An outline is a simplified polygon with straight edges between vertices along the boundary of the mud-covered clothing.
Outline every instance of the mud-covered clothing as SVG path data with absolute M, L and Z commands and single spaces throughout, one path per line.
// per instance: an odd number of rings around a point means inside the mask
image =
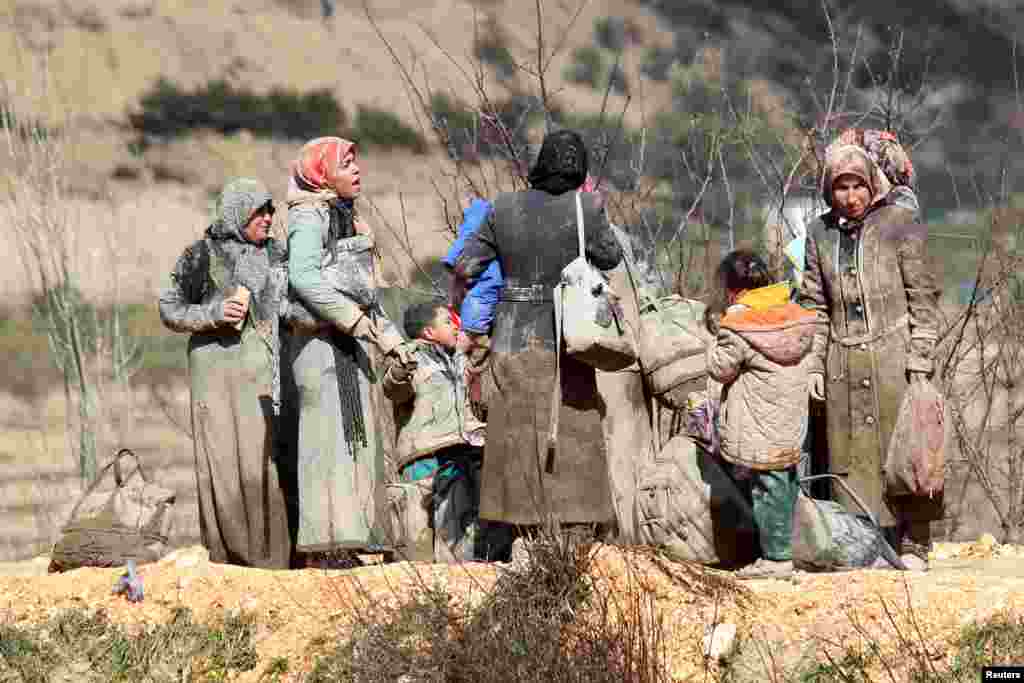
M 388 544 L 391 534 L 385 526 L 383 479 L 385 468 L 385 452 L 379 418 L 384 407 L 379 371 L 376 367 L 377 351 L 386 353 L 404 341 L 397 329 L 379 309 L 362 306 L 331 285 L 325 272 L 333 261 L 328 246 L 347 236 L 332 234 L 332 209 L 326 202 L 306 201 L 290 206 L 288 218 L 289 281 L 294 295 L 319 318 L 314 328 L 293 324 L 288 353 L 298 404 L 297 462 L 299 497 L 297 551 L 312 553 L 379 548 Z
M 938 290 L 934 264 L 926 257 L 927 227 L 914 221 L 914 210 L 886 202 L 873 206 L 862 221 L 842 221 L 835 212 L 826 213 L 808 227 L 806 260 L 800 302 L 820 314 L 807 370 L 825 374 L 830 471 L 845 478 L 885 527 L 906 520 L 931 520 L 941 518 L 942 502 L 918 498 L 885 499 L 883 468 L 888 447 L 910 372 L 931 373 L 938 330 Z M 837 491 L 837 497 L 851 509 L 856 507 Z
M 386 362 L 383 383 L 384 395 L 394 403 L 398 433 L 395 456 L 399 469 L 418 459 L 454 445 L 483 446 L 485 425 L 477 420 L 470 409 L 466 392 L 465 375 L 466 357 L 460 352 L 450 353 L 440 346 L 426 340 L 414 341 L 417 367 L 410 375 L 397 360 Z
M 783 283 L 751 291 L 737 301 L 720 321 L 717 338 L 707 351 L 707 366 L 710 377 L 723 384 L 720 420 L 720 451 L 723 458 L 732 463 L 757 470 L 776 470 L 795 465 L 799 460 L 808 407 L 808 373 L 802 362 L 810 350 L 817 320 L 816 314 L 790 302 L 788 283 Z
M 652 429 L 652 404 L 644 389 L 642 375 L 638 365 L 617 372 L 596 371 L 597 387 L 605 405 L 603 428 L 607 452 L 609 479 L 620 541 L 628 543 L 638 542 L 635 516 L 636 474 L 638 465 L 651 459 L 655 447 Z M 628 329 L 639 330 L 640 321 L 638 282 L 640 274 L 628 234 L 613 224 L 612 229 L 623 250 L 623 261 L 607 274 L 620 299 Z
M 606 448 L 601 428 L 606 406 L 598 394 L 594 368 L 562 354 L 560 376 L 562 396 L 557 454 L 553 474 L 543 473 L 550 425 L 550 397 L 554 388 L 556 351 L 552 291 L 566 265 L 578 256 L 575 192 L 554 195 L 535 189 L 501 195 L 495 200 L 493 216 L 468 242 L 454 269 L 458 275 L 472 280 L 497 259 L 505 276 L 505 286 L 491 335 L 491 359 L 484 380 L 488 388 L 487 456 L 482 476 L 481 517 L 516 524 L 539 524 L 551 513 L 563 523 L 608 523 L 615 517 L 608 482 Z M 608 271 L 620 263 L 623 254 L 595 194 L 582 194 L 586 237 L 585 250 L 592 265 Z
M 267 568 L 288 568 L 290 549 L 284 494 L 279 483 L 274 444 L 275 408 L 279 395 L 279 354 L 278 315 L 284 295 L 285 277 L 281 251 L 272 239 L 260 246 L 245 241 L 242 231 L 255 209 L 270 200 L 270 194 L 256 181 L 238 180 L 227 185 L 218 204 L 218 217 L 201 240 L 189 246 L 178 260 L 159 301 L 160 318 L 170 330 L 193 333 L 188 344 L 191 414 L 202 541 L 213 561 Z M 239 284 L 247 287 L 252 294 L 241 332 L 222 320 L 224 301 L 234 295 Z
M 492 327 L 495 309 L 499 300 L 504 281 L 499 261 L 493 260 L 475 280 L 470 283 L 459 308 L 459 313 L 462 327 L 466 332 L 478 335 L 487 335 Z M 483 199 L 475 199 L 466 210 L 455 240 L 442 261 L 449 268 L 453 268 L 465 247 L 466 240 L 478 231 L 486 221 L 493 208 L 490 202 Z

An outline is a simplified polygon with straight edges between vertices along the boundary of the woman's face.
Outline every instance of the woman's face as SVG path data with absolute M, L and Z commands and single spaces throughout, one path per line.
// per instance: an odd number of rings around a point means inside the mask
M 263 244 L 269 237 L 275 209 L 271 201 L 267 203 L 257 208 L 250 217 L 248 222 L 243 230 L 244 237 L 250 242 L 254 244 Z
M 832 186 L 833 198 L 833 206 L 837 208 L 841 215 L 847 219 L 856 220 L 862 218 L 869 207 L 871 199 L 871 191 L 867 184 L 859 177 L 851 174 L 838 176 Z
M 335 190 L 339 196 L 344 199 L 354 199 L 360 194 L 361 190 L 360 169 L 355 159 L 355 153 L 350 151 L 342 160 L 334 177 L 328 179 L 331 188 Z

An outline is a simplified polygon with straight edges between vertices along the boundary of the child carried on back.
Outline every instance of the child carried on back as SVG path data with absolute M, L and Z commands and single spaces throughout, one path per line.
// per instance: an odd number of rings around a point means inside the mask
M 817 315 L 791 302 L 789 282 L 774 283 L 765 262 L 751 251 L 739 250 L 728 254 L 718 268 L 719 300 L 707 306 L 705 324 L 716 338 L 706 351 L 709 376 L 723 385 L 719 421 L 720 455 L 731 465 L 735 479 L 749 484 L 753 515 L 761 547 L 761 559 L 738 572 L 741 578 L 784 575 L 792 571 L 792 520 L 798 489 L 796 465 L 800 457 L 808 420 L 808 376 L 802 360 L 809 354 Z
M 437 302 L 413 304 L 404 314 L 404 331 L 415 347 L 414 360 L 405 364 L 393 359 L 386 367 L 383 382 L 384 393 L 395 404 L 398 434 L 396 451 L 402 480 L 411 483 L 433 477 L 430 505 L 431 520 L 434 531 L 434 561 L 445 562 L 490 559 L 504 551 L 481 532 L 478 519 L 480 474 L 486 425 L 475 418 L 469 407 L 465 378 L 466 355 L 458 350 L 459 330 L 446 306 Z

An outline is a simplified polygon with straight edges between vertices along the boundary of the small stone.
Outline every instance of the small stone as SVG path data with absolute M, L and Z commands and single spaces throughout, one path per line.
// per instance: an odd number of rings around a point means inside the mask
M 706 627 L 703 642 L 703 653 L 705 657 L 720 661 L 724 661 L 734 654 L 737 644 L 737 627 L 729 622 Z
M 989 533 L 985 533 L 979 538 L 978 542 L 978 546 L 982 548 L 987 550 L 991 550 L 999 544 L 993 535 Z

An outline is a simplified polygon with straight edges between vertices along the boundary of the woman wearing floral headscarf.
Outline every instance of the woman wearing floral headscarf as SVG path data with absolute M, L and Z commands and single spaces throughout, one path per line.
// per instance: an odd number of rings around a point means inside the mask
M 161 295 L 159 305 L 162 322 L 173 331 L 190 333 L 189 358 L 192 420 L 201 535 L 212 561 L 280 570 L 288 567 L 290 548 L 285 502 L 273 457 L 272 432 L 279 393 L 278 316 L 286 284 L 281 250 L 269 234 L 274 209 L 270 192 L 257 180 L 239 179 L 228 183 L 219 197 L 216 219 L 203 237 L 185 250 L 171 275 L 171 284 Z M 239 295 L 242 286 L 249 294 L 248 300 Z
M 938 323 L 938 292 L 933 266 L 926 256 L 927 227 L 917 222 L 916 197 L 911 204 L 905 193 L 892 193 L 892 183 L 863 143 L 844 133 L 826 152 L 823 196 L 831 210 L 809 225 L 800 303 L 819 312 L 820 323 L 809 360 L 812 398 L 827 401 L 827 435 L 831 472 L 843 476 L 873 511 L 907 566 L 926 567 L 930 543 L 930 522 L 942 518 L 943 500 L 913 497 L 885 490 L 883 470 L 886 454 L 904 392 L 910 382 L 922 381 L 932 375 Z
M 491 216 L 468 240 L 454 267 L 456 275 L 471 280 L 481 274 L 495 258 L 500 264 L 506 281 L 494 317 L 490 363 L 484 382 L 493 387 L 488 393 L 487 451 L 482 470 L 480 517 L 488 520 L 530 526 L 556 519 L 563 524 L 605 524 L 616 520 L 608 480 L 606 449 L 601 426 L 605 408 L 597 390 L 595 370 L 556 348 L 552 288 L 559 282 L 561 270 L 578 255 L 576 194 L 587 178 L 588 154 L 579 134 L 566 130 L 547 135 L 529 178 L 531 189 L 497 196 Z M 587 256 L 591 263 L 604 271 L 618 266 L 623 254 L 596 193 L 582 194 Z M 560 352 L 562 399 L 560 409 L 557 457 L 552 474 L 545 471 L 546 446 L 550 424 L 550 399 L 556 378 L 556 356 Z
M 384 454 L 378 417 L 382 408 L 374 360 L 375 353 L 398 355 L 404 364 L 414 363 L 402 349 L 403 337 L 384 314 L 376 299 L 373 240 L 368 227 L 356 215 L 354 201 L 361 191 L 361 171 L 356 159 L 356 144 L 337 137 L 321 137 L 306 144 L 293 164 L 288 193 L 288 272 L 292 295 L 287 318 L 291 332 L 288 356 L 297 395 L 298 422 L 297 457 L 299 499 L 297 553 L 309 561 L 336 554 L 350 560 L 353 553 L 378 550 L 388 545 L 390 534 L 382 525 Z

